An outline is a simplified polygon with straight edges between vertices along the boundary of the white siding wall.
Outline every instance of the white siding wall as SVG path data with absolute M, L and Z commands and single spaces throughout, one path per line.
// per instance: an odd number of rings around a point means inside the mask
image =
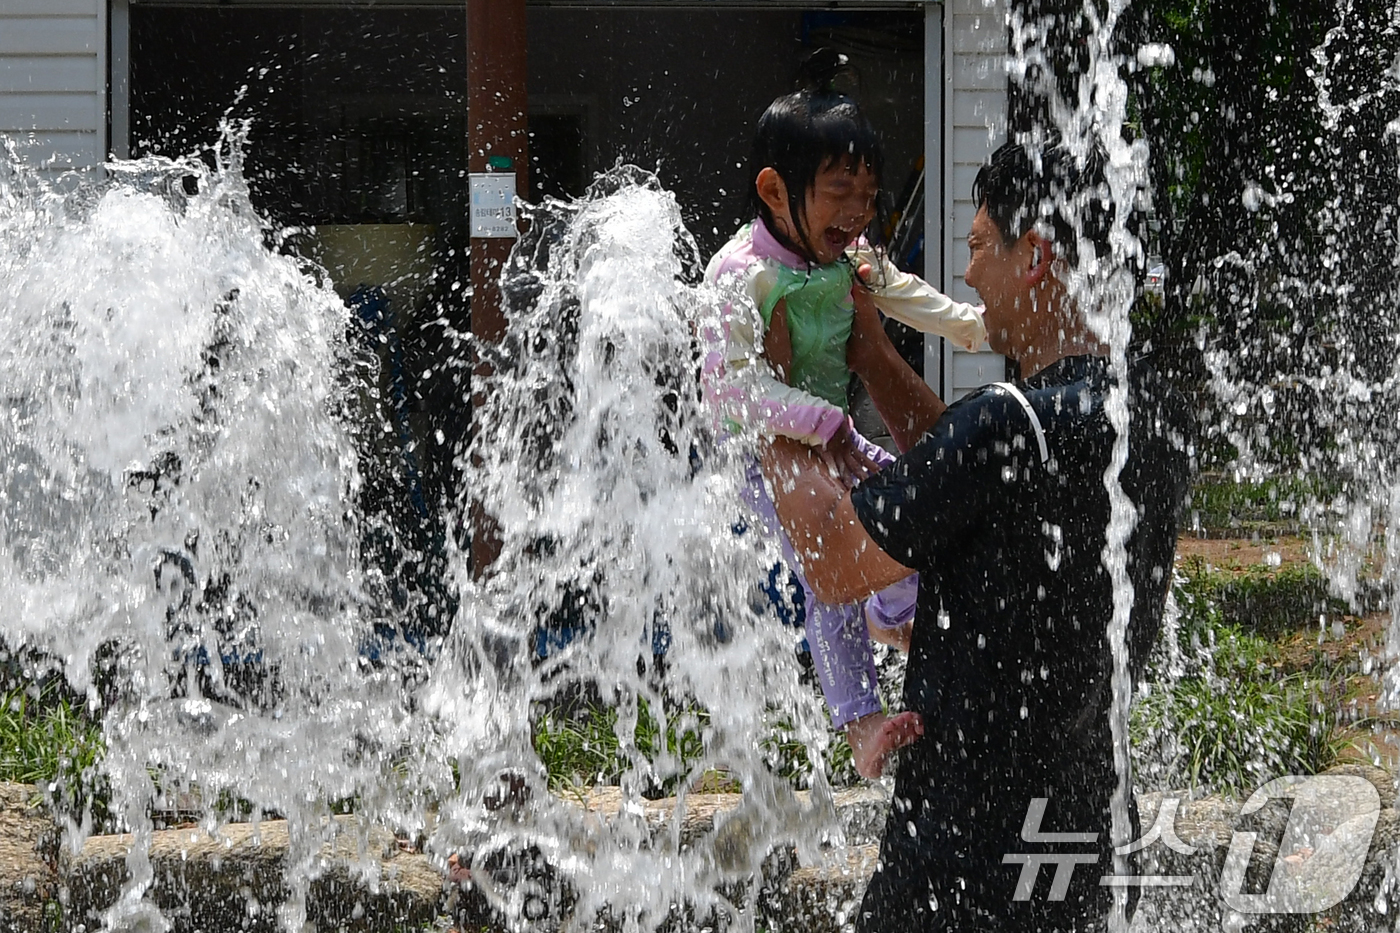
M 13 140 L 26 160 L 55 176 L 71 169 L 89 169 L 101 164 L 106 153 L 107 0 L 0 0 L 0 133 Z
M 1008 79 L 1006 69 L 1008 50 L 1007 0 L 948 0 L 944 13 L 945 108 L 944 113 L 944 285 L 951 297 L 977 303 L 977 294 L 964 283 L 963 274 L 968 260 L 967 235 L 975 210 L 970 189 L 979 168 L 1006 137 Z M 1005 358 L 988 350 L 976 354 L 957 350 L 944 340 L 942 344 L 943 388 L 949 402 L 982 385 L 1005 378 Z

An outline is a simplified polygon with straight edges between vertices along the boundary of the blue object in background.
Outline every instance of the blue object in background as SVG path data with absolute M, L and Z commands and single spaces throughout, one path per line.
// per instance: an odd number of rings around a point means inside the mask
M 770 568 L 766 582 L 759 587 L 769 599 L 774 613 L 782 624 L 800 628 L 805 627 L 805 593 L 796 574 L 783 563 L 777 563 Z
M 381 287 L 360 285 L 347 302 L 376 346 L 385 346 L 385 363 L 389 377 L 389 406 L 399 443 L 399 453 L 404 469 L 403 477 L 413 509 L 420 520 L 427 520 L 429 513 L 422 485 L 421 472 L 414 450 L 415 445 L 409 421 L 409 404 L 401 337 L 390 302 Z
M 805 627 L 805 594 L 796 574 L 783 563 L 776 563 L 770 568 L 766 578 L 758 587 L 768 599 L 772 612 L 784 626 L 801 628 Z M 573 643 L 576 639 L 586 636 L 591 626 L 580 623 L 537 627 L 534 632 L 533 649 L 537 659 L 544 660 Z M 651 631 L 651 649 L 654 656 L 663 658 L 672 643 L 668 624 L 658 619 L 653 624 Z M 722 642 L 728 641 L 730 632 L 727 626 L 720 622 L 715 625 L 715 637 Z M 805 636 L 798 647 L 799 654 L 810 652 Z

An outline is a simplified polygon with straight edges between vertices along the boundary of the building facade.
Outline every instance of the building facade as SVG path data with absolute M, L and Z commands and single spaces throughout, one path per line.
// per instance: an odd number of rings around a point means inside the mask
M 105 160 L 150 154 L 183 155 L 211 146 L 221 117 L 247 115 L 254 120 L 247 169 L 256 204 L 282 224 L 317 226 L 319 256 L 350 290 L 422 255 L 457 255 L 465 207 L 467 29 L 462 0 L 358 3 L 323 0 L 0 0 L 0 129 L 24 159 L 53 179 L 98 172 Z M 851 56 L 862 80 L 861 102 L 887 138 L 890 190 L 923 219 L 915 267 L 956 298 L 977 300 L 962 280 L 974 173 L 1004 136 L 1007 116 L 1006 0 L 867 0 L 810 7 L 784 0 L 608 2 L 553 1 L 529 6 L 531 196 L 578 194 L 595 172 L 623 159 L 654 168 L 679 198 L 701 247 L 714 248 L 728 236 L 740 214 L 747 140 L 755 117 L 786 84 L 803 53 L 818 45 L 833 45 Z M 934 338 L 923 347 L 925 378 L 949 400 L 1005 375 L 1005 362 L 994 353 L 964 353 Z M 425 302 L 427 272 L 402 277 L 405 303 Z

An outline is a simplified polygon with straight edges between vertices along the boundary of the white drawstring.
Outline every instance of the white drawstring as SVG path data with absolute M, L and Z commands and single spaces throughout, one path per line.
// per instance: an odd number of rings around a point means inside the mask
M 1036 413 L 1024 395 L 1015 385 L 1005 382 L 999 382 L 994 385 L 1007 391 L 1018 401 L 1028 417 L 1034 429 L 1039 449 L 1041 464 L 1048 463 L 1049 457 L 1048 448 L 1043 427 Z

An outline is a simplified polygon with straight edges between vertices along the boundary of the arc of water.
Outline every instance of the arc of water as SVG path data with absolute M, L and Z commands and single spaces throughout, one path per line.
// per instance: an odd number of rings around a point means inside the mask
M 1130 796 L 1132 792 L 1128 724 L 1132 693 L 1126 635 L 1135 594 L 1127 568 L 1127 547 L 1137 516 L 1120 480 L 1129 455 L 1128 367 L 1127 352 L 1132 329 L 1127 315 L 1136 289 L 1128 264 L 1141 258 L 1142 246 L 1127 224 L 1130 211 L 1146 184 L 1146 148 L 1125 142 L 1123 133 L 1127 117 L 1128 87 L 1118 72 L 1123 59 L 1114 49 L 1115 30 L 1130 0 L 1111 0 L 1103 11 L 1091 0 L 1083 4 L 1088 68 L 1079 81 L 1076 100 L 1064 100 L 1059 95 L 1045 46 L 1051 30 L 1014 12 L 1011 18 L 1013 55 L 1010 66 L 1014 77 L 1048 98 L 1051 121 L 1076 157 L 1087 158 L 1096 145 L 1107 153 L 1106 176 L 1115 210 L 1109 236 L 1111 251 L 1107 263 L 1100 261 L 1092 244 L 1082 237 L 1078 248 L 1082 264 L 1070 281 L 1071 292 L 1080 307 L 1087 310 L 1090 327 L 1109 346 L 1111 370 L 1115 377 L 1107 397 L 1106 412 L 1114 434 L 1110 460 L 1102 478 L 1111 506 L 1102 560 L 1112 583 L 1112 612 L 1107 632 L 1112 661 L 1110 721 L 1116 782 L 1111 805 L 1115 876 L 1131 875 L 1120 847 L 1131 840 Z M 1109 928 L 1116 933 L 1126 930 L 1127 888 L 1114 886 Z

